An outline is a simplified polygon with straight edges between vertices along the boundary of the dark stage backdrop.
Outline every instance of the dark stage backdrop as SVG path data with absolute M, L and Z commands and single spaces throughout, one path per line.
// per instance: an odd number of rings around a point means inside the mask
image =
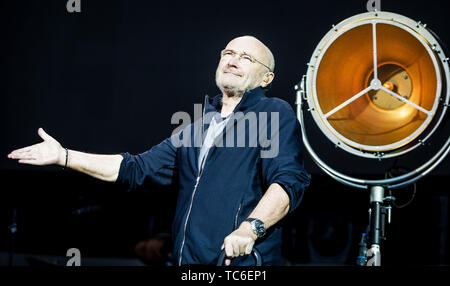
M 54 249 L 43 242 L 57 231 L 47 225 L 46 220 L 57 228 L 65 225 L 64 232 L 70 234 L 72 225 L 89 225 L 76 230 L 127 237 L 132 237 L 126 242 L 128 254 L 133 241 L 145 236 L 149 212 L 136 213 L 135 203 L 142 203 L 142 198 L 115 193 L 107 199 L 110 186 L 69 172 L 63 173 L 56 166 L 45 167 L 23 166 L 5 157 L 11 150 L 39 142 L 37 128 L 42 127 L 66 147 L 87 152 L 111 154 L 121 152 L 140 153 L 168 137 L 177 126 L 171 123 L 171 117 L 176 111 L 194 112 L 194 103 L 202 103 L 205 95 L 216 95 L 219 91 L 215 85 L 215 70 L 219 60 L 219 52 L 232 38 L 242 35 L 254 35 L 265 43 L 273 52 L 276 60 L 275 79 L 268 95 L 283 98 L 294 108 L 295 95 L 294 86 L 306 72 L 306 65 L 320 39 L 328 32 L 332 25 L 356 14 L 366 12 L 366 0 L 340 1 L 322 0 L 312 1 L 159 1 L 81 0 L 81 13 L 67 13 L 65 1 L 45 1 L 3 0 L 0 4 L 1 21 L 0 72 L 1 111 L 0 170 L 3 186 L 0 194 L 2 218 L 2 241 L 7 241 L 7 227 L 13 207 L 19 206 L 23 223 L 30 226 L 20 245 L 24 251 L 49 252 Z M 394 162 L 367 162 L 338 151 L 313 130 L 312 136 L 327 162 L 346 172 L 367 176 L 384 175 L 386 168 L 395 164 L 407 168 L 422 163 L 434 153 L 423 152 Z M 450 25 L 445 1 L 383 0 L 381 10 L 397 13 L 425 23 L 437 33 L 445 44 L 450 45 Z M 361 224 L 353 229 L 357 237 L 363 229 L 368 198 L 366 194 L 353 192 L 337 184 L 324 185 L 322 174 L 305 153 L 306 168 L 313 174 L 312 194 L 333 194 L 340 204 L 344 199 L 339 194 L 343 191 L 349 209 L 358 204 L 358 211 L 347 213 L 343 217 L 358 217 Z M 446 158 L 432 174 L 427 184 L 418 189 L 428 201 L 448 200 L 448 194 L 442 189 L 450 171 L 450 158 Z M 109 205 L 99 218 L 71 224 L 71 212 L 79 207 L 92 204 Z M 304 200 L 304 210 L 319 210 L 314 204 L 321 201 Z M 45 237 L 30 245 L 29 238 L 38 233 Z M 417 213 L 423 210 L 425 200 L 416 204 Z M 431 182 L 440 182 L 440 188 L 431 188 Z M 432 239 L 439 240 L 443 233 L 438 231 Z M 114 229 L 111 219 L 123 229 Z M 96 228 L 94 222 L 103 225 L 102 231 Z M 93 249 L 99 244 L 85 242 Z M 448 135 L 448 127 L 446 133 L 436 135 L 442 138 Z M 39 231 L 39 225 L 45 225 L 45 231 Z M 399 246 L 406 236 L 397 239 Z M 314 129 L 313 121 L 309 121 L 309 128 Z M 67 244 L 61 243 L 59 247 L 67 249 Z M 429 263 L 440 263 L 443 257 Z M 138 222 L 135 218 L 140 216 L 145 218 Z M 335 205 L 335 212 L 343 210 Z M 299 262 L 306 261 L 300 254 Z M 307 228 L 300 226 L 300 233 Z
M 82 13 L 67 13 L 65 1 L 2 1 L 1 90 L 1 144 L 0 169 L 24 169 L 5 157 L 8 151 L 39 141 L 36 130 L 41 127 L 67 147 L 95 153 L 143 152 L 170 135 L 177 125 L 171 124 L 171 116 L 178 111 L 184 111 L 193 115 L 194 103 L 202 104 L 205 94 L 214 95 L 218 93 L 214 78 L 220 50 L 234 37 L 249 34 L 258 37 L 271 48 L 276 59 L 276 77 L 268 95 L 282 98 L 294 107 L 295 95 L 294 86 L 306 72 L 306 65 L 320 39 L 337 23 L 353 15 L 366 11 L 366 1 L 244 1 L 237 3 L 225 3 L 214 1 L 81 1 Z M 448 16 L 442 6 L 446 1 L 382 1 L 382 10 L 398 13 L 428 24 L 446 43 L 450 43 Z M 379 173 L 378 165 L 364 164 L 356 170 L 365 173 Z M 327 152 L 328 148 L 322 148 L 328 162 L 341 161 L 336 152 Z M 449 158 L 435 172 L 449 174 Z M 307 158 L 307 167 L 314 173 L 319 171 Z M 350 164 L 339 167 L 354 172 L 354 167 Z

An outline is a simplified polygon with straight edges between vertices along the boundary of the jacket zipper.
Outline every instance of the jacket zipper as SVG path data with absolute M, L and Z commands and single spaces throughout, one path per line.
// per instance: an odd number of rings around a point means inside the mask
M 238 218 L 242 204 L 242 201 L 239 205 L 239 207 L 235 217 L 235 225 L 234 229 L 236 230 L 237 228 Z
M 179 266 L 181 266 L 182 258 L 183 251 L 186 237 L 186 231 L 187 225 L 191 211 L 194 197 L 197 189 L 198 184 L 200 179 L 200 175 L 199 175 L 196 180 L 196 184 L 195 184 L 193 192 L 191 197 L 191 201 L 187 215 L 184 226 L 184 231 L 182 244 L 180 250 L 179 262 Z
M 181 266 L 182 261 L 182 257 L 186 236 L 186 230 L 192 207 L 194 198 L 200 178 L 202 174 L 203 170 L 203 168 L 200 169 L 202 170 L 199 170 L 194 189 L 192 193 L 191 200 L 189 208 L 184 225 L 184 230 L 182 243 L 180 249 L 180 253 L 178 265 Z M 204 126 L 204 118 L 206 106 L 206 95 L 205 97 L 202 117 L 201 136 L 203 142 Z M 206 160 L 208 158 L 205 158 L 205 162 Z

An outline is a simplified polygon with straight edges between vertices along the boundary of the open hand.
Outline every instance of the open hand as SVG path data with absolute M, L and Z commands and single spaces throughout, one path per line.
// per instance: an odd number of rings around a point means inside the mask
M 47 165 L 54 164 L 65 165 L 65 151 L 61 144 L 52 137 L 45 132 L 42 128 L 38 128 L 38 134 L 44 141 L 40 143 L 36 144 L 12 151 L 8 156 L 8 158 L 13 159 L 17 159 L 19 163 L 34 165 Z

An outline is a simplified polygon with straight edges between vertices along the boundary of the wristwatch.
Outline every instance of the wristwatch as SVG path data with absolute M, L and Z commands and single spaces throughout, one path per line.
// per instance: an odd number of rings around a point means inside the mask
M 266 229 L 265 225 L 261 220 L 254 218 L 248 218 L 244 221 L 250 222 L 253 231 L 257 236 L 259 238 L 263 237 L 266 233 Z

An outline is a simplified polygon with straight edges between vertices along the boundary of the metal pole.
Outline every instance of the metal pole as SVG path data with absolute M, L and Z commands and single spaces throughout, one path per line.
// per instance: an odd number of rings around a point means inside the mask
M 368 251 L 368 259 L 367 266 L 381 266 L 381 260 L 380 245 L 382 233 L 383 232 L 381 218 L 381 210 L 384 198 L 384 187 L 380 186 L 372 186 L 370 189 L 371 218 L 370 229 L 370 237 L 371 247 Z

